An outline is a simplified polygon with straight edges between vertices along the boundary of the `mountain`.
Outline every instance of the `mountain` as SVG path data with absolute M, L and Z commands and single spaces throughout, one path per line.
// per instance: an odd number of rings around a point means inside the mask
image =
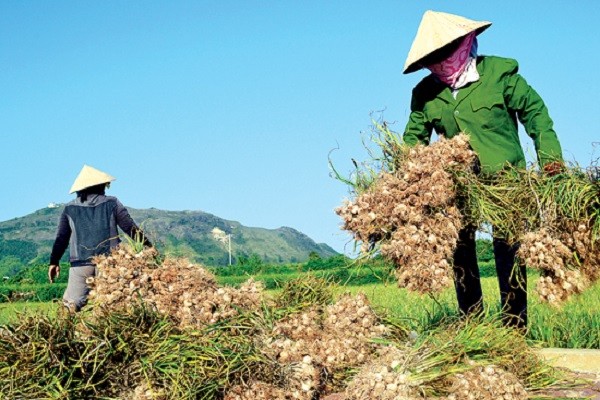
M 136 209 L 128 208 L 132 216 L 162 253 L 177 256 L 184 256 L 195 262 L 199 262 L 208 265 L 227 265 L 229 261 L 228 243 L 216 239 L 212 233 L 214 228 L 218 228 L 222 235 L 231 235 L 232 262 L 257 255 L 265 262 L 272 263 L 302 262 L 308 259 L 310 253 L 314 252 L 323 257 L 329 257 L 338 253 L 326 244 L 316 243 L 306 235 L 292 228 L 286 227 L 271 229 L 244 226 L 238 222 L 223 219 L 211 214 L 200 211 L 166 211 L 153 208 L 147 209 Z M 20 264 L 32 262 L 47 262 L 54 239 L 59 217 L 65 205 L 52 205 L 23 217 L 0 222 L 0 264 Z

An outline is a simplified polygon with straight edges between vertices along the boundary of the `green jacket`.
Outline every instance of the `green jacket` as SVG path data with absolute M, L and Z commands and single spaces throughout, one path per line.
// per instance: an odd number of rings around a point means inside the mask
M 518 74 L 518 65 L 516 60 L 491 56 L 483 56 L 477 58 L 477 68 L 480 79 L 459 90 L 455 100 L 450 88 L 430 75 L 426 77 L 414 88 L 411 106 L 411 113 L 403 137 L 405 143 L 412 145 L 418 143 L 429 144 L 433 128 L 440 135 L 450 138 L 462 131 L 470 136 L 471 147 L 479 156 L 482 172 L 493 173 L 502 169 L 507 163 L 520 167 L 525 167 L 525 159 L 518 135 L 517 119 L 523 124 L 528 135 L 533 139 L 539 162 L 542 166 L 551 161 L 562 160 L 562 151 L 550 117 L 543 101 L 536 91 Z

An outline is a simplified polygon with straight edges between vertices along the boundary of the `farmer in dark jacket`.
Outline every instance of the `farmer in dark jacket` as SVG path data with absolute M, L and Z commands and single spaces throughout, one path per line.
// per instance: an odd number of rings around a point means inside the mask
M 60 274 L 59 262 L 67 247 L 70 246 L 70 269 L 67 288 L 63 297 L 64 304 L 77 312 L 85 305 L 89 291 L 86 279 L 95 276 L 95 266 L 91 260 L 95 256 L 108 253 L 120 243 L 118 228 L 133 238 L 143 240 L 145 246 L 152 246 L 132 219 L 127 210 L 116 197 L 105 196 L 105 190 L 115 178 L 103 172 L 85 165 L 72 186 L 70 193 L 77 192 L 77 198 L 66 205 L 61 215 L 55 241 L 52 250 L 48 274 L 51 283 Z
M 406 61 L 403 73 L 410 73 L 426 67 L 431 73 L 413 89 L 410 115 L 403 137 L 404 142 L 410 145 L 418 143 L 429 144 L 433 131 L 448 138 L 462 132 L 469 135 L 471 146 L 479 158 L 478 170 L 484 175 L 492 176 L 508 165 L 525 167 L 525 159 L 518 135 L 517 121 L 522 123 L 527 134 L 533 139 L 539 163 L 546 172 L 555 174 L 562 166 L 562 151 L 546 106 L 539 95 L 518 72 L 517 60 L 491 56 L 477 56 L 477 35 L 490 26 L 490 22 L 472 20 L 446 13 L 427 11 L 424 15 Z M 493 245 L 501 295 L 501 302 L 508 324 L 526 328 L 527 320 L 527 299 L 525 266 L 514 267 L 517 244 L 511 245 L 500 235 L 495 232 Z M 455 286 L 460 310 L 465 314 L 482 310 L 483 302 L 475 245 L 475 227 L 467 227 L 460 232 L 458 245 L 454 257 Z

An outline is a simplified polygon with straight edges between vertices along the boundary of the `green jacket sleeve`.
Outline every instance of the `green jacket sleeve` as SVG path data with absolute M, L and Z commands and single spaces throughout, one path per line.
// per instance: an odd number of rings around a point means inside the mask
M 411 103 L 411 112 L 403 136 L 404 143 L 413 146 L 419 143 L 429 145 L 432 132 L 432 125 L 426 122 L 423 110 L 423 103 L 419 101 L 414 90 L 413 92 Z
M 539 164 L 543 166 L 548 163 L 554 161 L 562 161 L 562 150 L 557 135 L 553 128 L 553 122 L 549 115 L 548 110 L 541 97 L 525 80 L 521 75 L 517 73 L 518 66 L 515 63 L 515 68 L 507 78 L 507 85 L 505 90 L 506 102 L 508 108 L 515 112 L 519 120 L 523 125 L 527 134 L 531 137 L 534 142 Z

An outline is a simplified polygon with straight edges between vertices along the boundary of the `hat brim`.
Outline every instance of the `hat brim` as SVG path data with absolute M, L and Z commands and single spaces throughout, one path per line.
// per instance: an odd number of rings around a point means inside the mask
M 403 74 L 407 74 L 418 71 L 423 68 L 423 64 L 425 59 L 431 58 L 435 58 L 436 54 L 444 52 L 448 47 L 458 42 L 471 33 L 475 32 L 476 36 L 483 32 L 493 24 L 489 22 L 471 32 L 467 32 L 462 35 L 443 45 L 439 48 L 424 54 L 418 59 L 414 61 L 410 64 L 404 69 Z

